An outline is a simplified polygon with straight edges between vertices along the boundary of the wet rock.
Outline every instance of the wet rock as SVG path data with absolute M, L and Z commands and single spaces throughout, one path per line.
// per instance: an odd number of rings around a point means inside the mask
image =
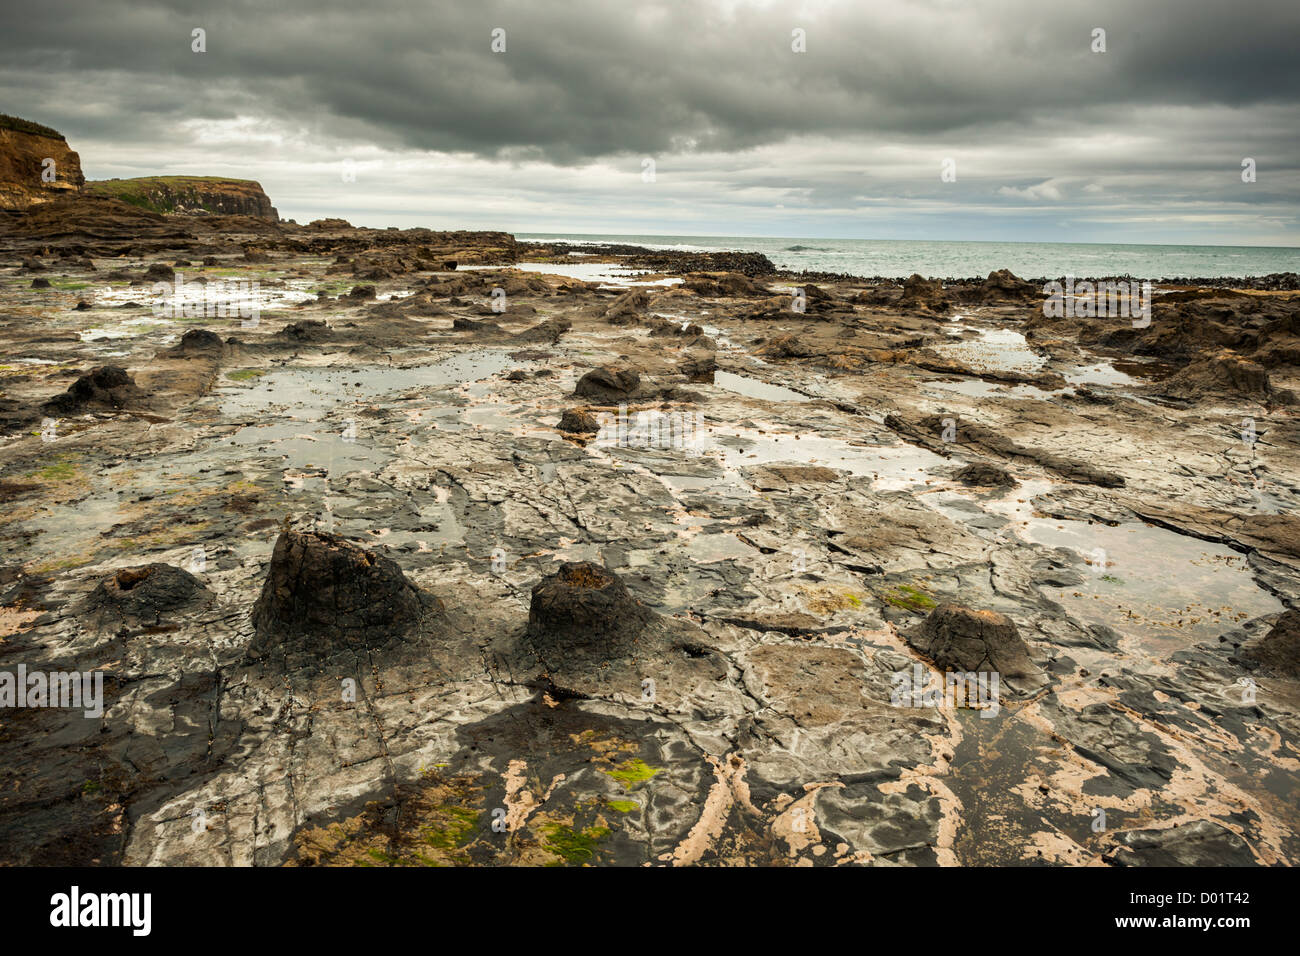
M 636 324 L 645 313 L 649 305 L 649 295 L 642 289 L 633 289 L 620 295 L 605 311 L 605 317 L 610 324 L 619 325 Z
M 117 366 L 101 366 L 79 377 L 66 392 L 51 399 L 42 405 L 42 410 L 48 414 L 74 414 L 88 407 L 103 407 L 117 409 L 141 403 L 145 396 L 132 377 L 125 369 Z
M 180 342 L 170 350 L 171 354 L 182 356 L 219 357 L 225 351 L 225 344 L 217 333 L 204 329 L 192 329 L 185 332 Z
M 884 281 L 862 290 L 857 293 L 853 301 L 859 304 L 876 306 L 889 305 L 896 303 L 901 296 L 901 289 L 897 284 L 891 281 Z
M 636 371 L 629 369 L 618 370 L 602 367 L 593 370 L 583 375 L 576 384 L 574 395 L 578 397 L 585 397 L 602 404 L 616 404 L 628 401 L 635 397 L 640 387 L 640 377 Z
M 349 654 L 357 655 L 398 646 L 408 637 L 412 638 L 441 603 L 412 584 L 393 560 L 329 533 L 284 530 L 277 539 L 264 585 L 251 613 L 256 634 L 248 651 L 251 659 L 283 659 L 289 664 L 323 661 Z
M 1030 659 L 1028 650 L 1013 621 L 1003 615 L 991 610 L 977 610 L 946 602 L 935 608 L 922 623 L 905 636 L 908 643 L 933 661 L 940 669 L 948 671 L 998 673 L 1001 681 L 1023 691 L 1041 685 L 1043 678 L 1042 672 Z
M 792 334 L 781 334 L 774 337 L 757 349 L 757 353 L 763 356 L 776 359 L 799 358 L 811 357 L 816 351 L 803 342 L 799 336 Z
M 949 303 L 940 280 L 928 280 L 918 274 L 913 274 L 904 282 L 902 294 L 897 304 L 900 308 L 942 313 L 948 311 Z
M 944 415 L 928 415 L 911 420 L 890 412 L 884 421 L 887 427 L 935 452 L 946 456 L 952 454 L 955 446 L 975 449 L 982 453 L 1006 459 L 1033 462 L 1066 478 L 1109 488 L 1123 487 L 1126 479 L 1120 474 L 1102 469 L 1086 461 L 1067 457 L 1046 449 L 1019 444 L 997 431 L 981 424 L 963 419 L 954 421 L 956 433 L 955 440 L 950 442 L 941 439 L 946 427 Z
M 527 380 L 529 376 L 523 369 L 515 369 L 506 374 L 506 381 L 518 382 Z
M 1113 862 L 1120 866 L 1171 866 L 1190 867 L 1253 866 L 1257 863 L 1246 841 L 1223 825 L 1211 820 L 1197 820 L 1190 823 L 1166 828 L 1127 831 L 1119 837 L 1120 845 L 1112 854 Z
M 1300 680 L 1300 610 L 1292 608 L 1283 612 L 1268 632 L 1256 643 L 1242 649 L 1240 657 L 1256 663 L 1269 673 L 1292 680 Z
M 1190 365 L 1161 383 L 1161 391 L 1168 396 L 1185 399 L 1217 394 L 1275 404 L 1294 404 L 1295 398 L 1291 392 L 1273 388 L 1266 368 L 1224 349 L 1214 356 Z
M 841 474 L 833 469 L 816 465 L 799 465 L 773 464 L 751 468 L 747 472 L 747 476 L 758 491 L 778 490 L 783 491 L 790 491 L 806 485 L 817 485 L 836 482 L 842 478 Z
M 89 302 L 84 299 L 79 299 L 75 307 L 75 311 L 87 311 L 93 308 Z
M 48 279 L 42 278 L 34 278 L 31 283 L 30 288 L 37 289 L 47 289 L 51 288 L 51 284 Z
M 296 342 L 314 343 L 328 341 L 333 337 L 335 331 L 323 320 L 303 320 L 285 326 L 277 333 L 278 337 Z
M 748 276 L 740 273 L 723 273 L 719 274 L 692 274 L 684 278 L 683 287 L 701 296 L 717 298 L 726 297 L 764 297 L 772 295 L 771 291 Z
M 557 427 L 561 431 L 576 434 L 589 434 L 599 432 L 600 426 L 596 419 L 584 409 L 566 409 Z
M 571 328 L 571 323 L 569 319 L 560 317 L 552 317 L 523 331 L 512 337 L 511 341 L 523 344 L 555 344 L 563 334 Z
M 761 632 L 775 632 L 793 636 L 830 633 L 845 630 L 844 626 L 828 626 L 824 620 L 803 612 L 788 612 L 772 611 L 764 612 L 733 614 L 721 617 L 726 623 L 750 630 Z
M 172 282 L 175 278 L 175 271 L 173 267 L 163 263 L 154 263 L 147 268 L 143 276 L 146 281 L 161 281 Z
M 87 597 L 81 609 L 97 628 L 161 625 L 185 610 L 208 603 L 214 599 L 213 593 L 188 571 L 165 563 L 154 563 L 146 565 L 124 568 L 101 580 Z
M 374 299 L 378 296 L 375 285 L 356 285 L 346 295 L 347 299 L 360 300 Z
M 974 486 L 1007 486 L 1015 484 L 1015 480 L 1006 469 L 989 462 L 977 462 L 966 466 L 955 475 L 956 479 L 964 484 Z

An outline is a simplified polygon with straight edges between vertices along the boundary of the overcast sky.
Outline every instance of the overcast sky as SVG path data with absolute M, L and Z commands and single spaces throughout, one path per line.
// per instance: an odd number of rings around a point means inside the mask
M 287 0 L 213 3 L 37 0 L 0 7 L 0 110 L 57 127 L 80 154 L 87 179 L 187 173 L 258 179 L 286 219 L 340 216 L 359 224 L 596 233 L 1300 245 L 1300 0 L 979 0 L 783 2 L 728 0 L 477 0 L 453 4 L 429 0 Z M 1242 182 L 1242 160 L 1255 159 L 1257 182 Z M 192 52 L 193 29 L 206 30 L 206 53 Z M 1094 28 L 1105 29 L 1105 53 L 1092 52 Z M 806 53 L 791 50 L 795 29 L 805 31 Z M 491 50 L 495 28 L 505 30 L 505 52 Z M 955 182 L 940 179 L 946 159 L 954 161 Z M 645 159 L 654 159 L 654 182 L 643 181 Z

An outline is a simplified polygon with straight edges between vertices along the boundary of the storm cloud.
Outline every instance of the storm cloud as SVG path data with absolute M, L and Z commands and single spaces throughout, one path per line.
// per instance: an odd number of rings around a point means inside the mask
M 1293 50 L 1300 33 L 1300 6 L 1291 1 L 1200 4 L 1171 0 L 1075 3 L 647 2 L 414 2 L 144 3 L 49 0 L 0 12 L 0 108 L 63 130 L 91 177 L 196 171 L 260 179 L 285 216 L 345 215 L 374 225 L 415 223 L 581 231 L 1295 244 L 1300 204 L 1300 67 Z M 1257 182 L 1243 184 L 1240 164 L 1249 156 L 1257 165 Z M 206 32 L 206 53 L 191 51 L 191 31 Z M 646 157 L 656 164 L 652 185 L 640 177 Z M 345 184 L 337 170 L 347 160 L 358 174 Z M 941 181 L 941 163 L 951 159 L 956 181 Z M 1093 52 L 1097 28 L 1105 30 L 1105 53 Z M 496 29 L 504 30 L 504 53 L 491 48 Z M 805 37 L 806 53 L 791 49 L 795 30 Z

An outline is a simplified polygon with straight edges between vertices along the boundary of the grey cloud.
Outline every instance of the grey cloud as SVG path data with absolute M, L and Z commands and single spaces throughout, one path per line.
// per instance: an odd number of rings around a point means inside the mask
M 1300 6 L 1288 0 L 1208 6 L 1168 0 L 1060 5 L 1031 2 L 915 4 L 882 12 L 877 5 L 845 3 L 812 18 L 795 17 L 780 5 L 738 6 L 730 13 L 698 2 L 488 2 L 466 4 L 317 2 L 140 5 L 116 0 L 88 4 L 51 1 L 7 7 L 0 20 L 6 63 L 18 70 L 118 71 L 132 79 L 120 111 L 182 112 L 197 105 L 211 115 L 231 115 L 236 104 L 256 103 L 264 113 L 355 120 L 381 140 L 414 148 L 470 151 L 486 156 L 517 147 L 541 149 L 553 161 L 574 162 L 619 152 L 666 153 L 686 142 L 711 151 L 741 149 L 801 134 L 958 135 L 983 124 L 1027 122 L 1035 116 L 1097 106 L 1289 103 L 1300 97 L 1300 66 L 1291 47 L 1300 30 Z M 188 33 L 194 25 L 208 30 L 208 53 L 191 54 Z M 797 25 L 808 31 L 808 53 L 790 53 L 790 30 Z M 507 29 L 507 53 L 489 52 L 489 32 L 495 25 Z M 1107 28 L 1108 52 L 1089 52 L 1092 27 Z M 215 81 L 242 94 L 211 95 Z

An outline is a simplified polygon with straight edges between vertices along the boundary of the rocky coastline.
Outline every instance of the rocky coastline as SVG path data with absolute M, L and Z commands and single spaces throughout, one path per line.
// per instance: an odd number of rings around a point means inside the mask
M 1300 599 L 1300 305 L 1295 275 L 1157 283 L 1147 316 L 1111 316 L 1087 293 L 1050 315 L 1041 281 L 999 272 L 961 279 L 788 275 L 760 255 L 523 243 L 506 233 L 360 229 L 335 219 L 301 225 L 251 216 L 166 214 L 79 194 L 0 219 L 0 672 L 102 674 L 103 715 L 41 704 L 0 710 L 0 863 L 102 865 L 1292 865 L 1300 860 L 1300 698 L 1295 610 Z

